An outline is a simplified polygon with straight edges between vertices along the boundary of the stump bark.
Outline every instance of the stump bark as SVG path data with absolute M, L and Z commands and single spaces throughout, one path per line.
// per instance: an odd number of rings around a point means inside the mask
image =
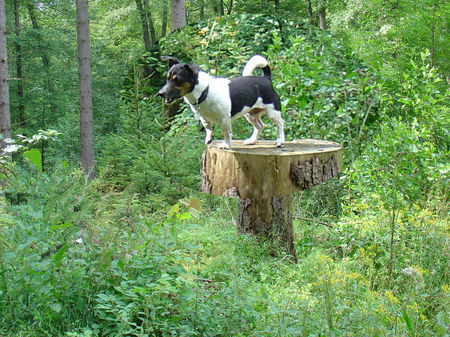
M 292 142 L 288 142 L 281 148 L 275 147 L 273 141 L 260 141 L 255 145 L 245 145 L 240 141 L 233 141 L 231 150 L 219 149 L 217 141 L 209 144 L 203 154 L 201 174 L 201 191 L 215 195 L 239 198 L 237 230 L 243 233 L 250 233 L 268 238 L 281 243 L 289 254 L 296 260 L 292 223 L 291 198 L 292 193 L 317 185 L 337 176 L 342 167 L 342 148 L 338 143 L 308 139 Z

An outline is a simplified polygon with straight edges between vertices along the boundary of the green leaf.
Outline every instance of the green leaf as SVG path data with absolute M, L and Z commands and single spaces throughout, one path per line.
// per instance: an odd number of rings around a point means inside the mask
M 62 259 L 63 259 L 66 253 L 68 248 L 68 244 L 66 243 L 56 252 L 53 258 L 54 262 L 58 268 L 59 267 L 60 267 Z
M 42 170 L 42 157 L 40 151 L 36 149 L 31 149 L 24 152 L 24 157 L 31 161 L 33 165 L 35 165 L 41 172 Z
M 61 304 L 57 303 L 52 303 L 54 304 L 50 304 L 50 308 L 57 313 L 60 313 L 62 309 L 62 308 Z
M 402 315 L 404 319 L 408 329 L 410 333 L 413 333 L 413 326 L 411 321 L 406 311 L 407 310 L 402 310 Z
M 299 100 L 297 103 L 297 107 L 300 109 L 302 109 L 306 107 L 307 103 L 306 99 L 301 99 L 303 100 Z
M 57 225 L 53 225 L 48 228 L 51 230 L 65 229 L 70 227 L 74 225 L 73 224 L 69 222 L 67 223 L 65 223 Z
M 169 211 L 167 215 L 168 220 L 169 219 L 171 219 L 175 218 L 175 214 L 178 213 L 179 209 L 179 204 L 175 204 Z
M 188 212 L 184 212 L 180 214 L 179 215 L 177 218 L 178 221 L 188 220 L 191 219 L 191 213 Z

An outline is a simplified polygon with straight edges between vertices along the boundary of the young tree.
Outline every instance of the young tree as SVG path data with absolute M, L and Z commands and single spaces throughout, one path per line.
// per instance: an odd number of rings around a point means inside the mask
M 2 134 L 4 138 L 10 138 L 11 136 L 9 95 L 8 72 L 7 56 L 6 25 L 5 0 L 0 0 L 0 134 Z M 0 152 L 6 145 L 1 139 L 0 141 Z
M 16 65 L 17 81 L 18 99 L 19 121 L 23 125 L 25 121 L 25 117 L 24 92 L 22 82 L 22 56 L 20 38 L 21 29 L 20 25 L 19 8 L 19 0 L 14 0 L 15 31 L 17 40 L 15 43 L 16 55 Z
M 186 25 L 186 17 L 185 0 L 171 0 L 172 22 L 171 32 L 172 31 L 174 31 L 183 27 Z
M 91 64 L 90 55 L 89 13 L 88 8 L 88 0 L 76 0 L 77 26 L 78 60 L 79 84 L 80 119 L 81 166 L 91 180 L 95 175 L 95 163 L 93 143 L 93 123 L 92 100 Z

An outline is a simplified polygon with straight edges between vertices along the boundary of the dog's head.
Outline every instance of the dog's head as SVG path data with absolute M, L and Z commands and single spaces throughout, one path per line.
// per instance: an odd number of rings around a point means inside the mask
M 164 86 L 159 90 L 158 95 L 165 99 L 166 103 L 172 103 L 173 101 L 182 97 L 193 90 L 195 86 L 198 82 L 198 76 L 199 68 L 192 64 L 181 63 L 178 59 L 170 56 L 163 56 L 162 60 L 168 61 L 170 69 L 169 70 L 166 77 L 166 82 Z

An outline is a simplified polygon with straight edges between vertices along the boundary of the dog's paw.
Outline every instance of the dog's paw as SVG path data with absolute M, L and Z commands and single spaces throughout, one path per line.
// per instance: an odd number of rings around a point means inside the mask
M 226 149 L 230 150 L 231 148 L 230 144 L 229 144 L 225 142 L 221 142 L 218 146 L 219 149 Z
M 278 141 L 276 143 L 276 147 L 283 147 L 284 146 L 284 142 Z

